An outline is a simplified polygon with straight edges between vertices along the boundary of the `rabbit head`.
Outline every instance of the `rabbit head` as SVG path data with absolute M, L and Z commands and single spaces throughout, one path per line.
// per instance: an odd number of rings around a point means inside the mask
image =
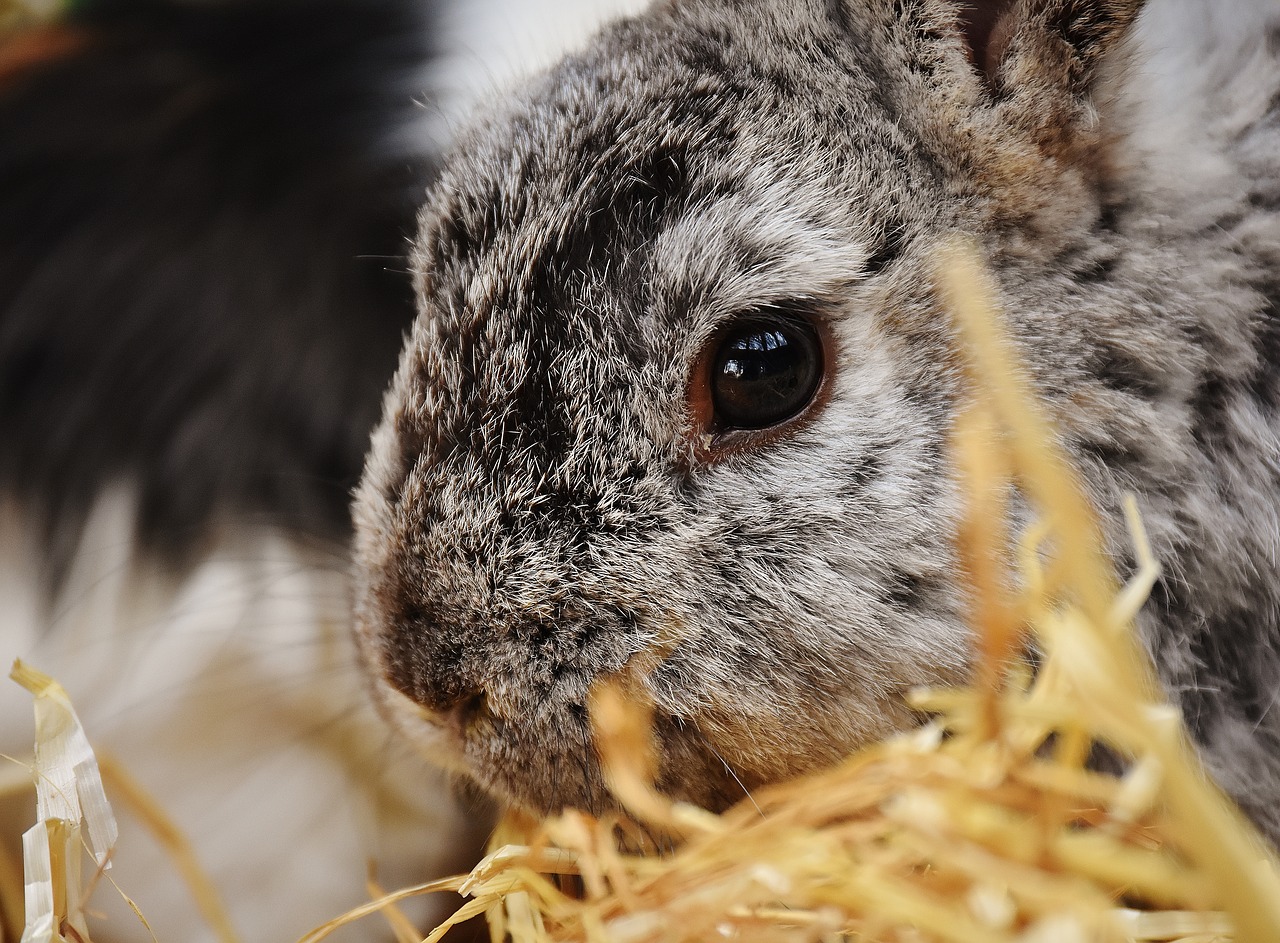
M 980 235 L 1016 264 L 1032 266 L 1098 214 L 1098 140 L 1089 93 L 1106 51 L 1120 42 L 1140 3 L 1043 0 L 970 9 L 950 2 L 688 0 L 618 24 L 467 135 L 428 199 L 413 255 L 421 310 L 388 396 L 357 499 L 358 632 L 377 696 L 391 718 L 441 760 L 499 796 L 536 810 L 609 804 L 584 707 L 593 683 L 620 674 L 655 705 L 660 789 L 717 808 L 755 786 L 833 761 L 859 745 L 913 722 L 903 694 L 912 686 L 963 679 L 970 655 L 953 543 L 959 505 L 945 446 L 964 387 L 964 365 L 931 278 L 938 241 L 957 228 Z

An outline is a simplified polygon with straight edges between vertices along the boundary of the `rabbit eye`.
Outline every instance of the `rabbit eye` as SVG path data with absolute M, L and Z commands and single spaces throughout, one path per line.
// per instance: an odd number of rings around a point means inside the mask
M 823 367 L 822 347 L 816 330 L 807 321 L 779 312 L 775 315 L 763 314 L 742 319 L 720 335 L 712 350 L 709 374 L 710 397 L 713 414 L 712 426 L 718 433 L 734 430 L 758 430 L 777 425 L 800 414 L 814 397 L 822 377 Z

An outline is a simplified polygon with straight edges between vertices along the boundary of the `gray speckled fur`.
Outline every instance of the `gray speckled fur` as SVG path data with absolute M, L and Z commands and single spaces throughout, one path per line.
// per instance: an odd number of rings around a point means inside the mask
M 490 790 L 537 808 L 606 801 L 583 720 L 588 685 L 627 666 L 657 703 L 664 788 L 715 806 L 736 800 L 744 788 L 825 762 L 912 720 L 901 699 L 908 686 L 963 678 L 969 656 L 951 542 L 958 508 L 945 446 L 964 380 L 952 330 L 931 286 L 936 246 L 954 229 L 975 234 L 989 255 L 1020 351 L 1105 514 L 1118 522 L 1121 493 L 1136 491 L 1165 573 L 1142 622 L 1150 648 L 1221 782 L 1273 839 L 1280 835 L 1278 576 L 1280 284 L 1280 4 L 1250 0 L 1221 15 L 1209 0 L 1153 0 L 1134 24 L 1138 0 L 1023 0 L 997 34 L 990 76 L 973 68 L 953 4 L 937 0 L 739 2 L 686 0 L 616 26 L 466 137 L 425 208 L 415 258 L 421 304 L 357 498 L 361 639 L 378 696 L 393 719 Z M 803 303 L 822 315 L 836 347 L 822 406 L 769 444 L 706 463 L 685 402 L 692 360 L 711 334 L 735 314 L 767 302 Z M 1130 565 L 1119 529 L 1111 536 L 1122 570 Z

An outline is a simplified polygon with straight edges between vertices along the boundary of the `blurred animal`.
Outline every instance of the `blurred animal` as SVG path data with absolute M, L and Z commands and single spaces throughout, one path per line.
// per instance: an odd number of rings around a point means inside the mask
M 406 257 L 415 213 L 454 124 L 482 97 L 574 42 L 618 4 L 340 0 L 185 3 L 160 0 L 83 0 L 58 19 L 8 32 L 0 41 L 0 429 L 0 653 L 26 658 L 67 685 L 94 742 L 151 791 L 192 841 L 246 941 L 287 941 L 364 899 L 367 859 L 390 887 L 466 866 L 488 824 L 484 806 L 456 804 L 440 776 L 389 737 L 367 704 L 349 631 L 349 496 L 413 309 Z M 122 838 L 112 874 L 164 939 L 210 939 L 174 866 L 123 805 Z M 15 684 L 0 685 L 0 752 L 28 756 L 33 737 L 29 699 Z M 95 895 L 95 939 L 151 939 L 105 885 Z M 35 814 L 26 791 L 0 795 L 0 834 L 10 855 Z

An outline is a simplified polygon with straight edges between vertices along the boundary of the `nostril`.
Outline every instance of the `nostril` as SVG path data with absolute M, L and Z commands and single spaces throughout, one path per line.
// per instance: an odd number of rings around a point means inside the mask
M 416 683 L 417 679 L 400 677 L 393 673 L 386 677 L 390 687 L 398 692 L 416 711 L 425 720 L 438 727 L 448 727 L 457 734 L 465 736 L 476 733 L 478 728 L 492 725 L 496 718 L 490 707 L 487 693 L 470 686 L 464 688 L 456 685 L 447 691 L 438 686 L 429 687 Z
M 425 671 L 413 658 L 391 658 L 384 678 L 390 686 L 425 711 L 452 724 L 459 718 L 473 719 L 486 711 L 486 695 L 473 683 L 462 679 L 460 671 L 451 669 L 449 664 L 431 666 L 436 670 Z
M 482 686 L 475 678 L 475 666 L 466 647 L 457 636 L 466 635 L 456 625 L 439 617 L 434 608 L 420 600 L 409 599 L 400 602 L 392 618 L 387 619 L 379 658 L 387 681 L 392 687 L 436 716 L 453 721 L 454 714 L 461 711 L 471 714 L 483 706 L 483 696 L 478 704 L 472 704 Z

